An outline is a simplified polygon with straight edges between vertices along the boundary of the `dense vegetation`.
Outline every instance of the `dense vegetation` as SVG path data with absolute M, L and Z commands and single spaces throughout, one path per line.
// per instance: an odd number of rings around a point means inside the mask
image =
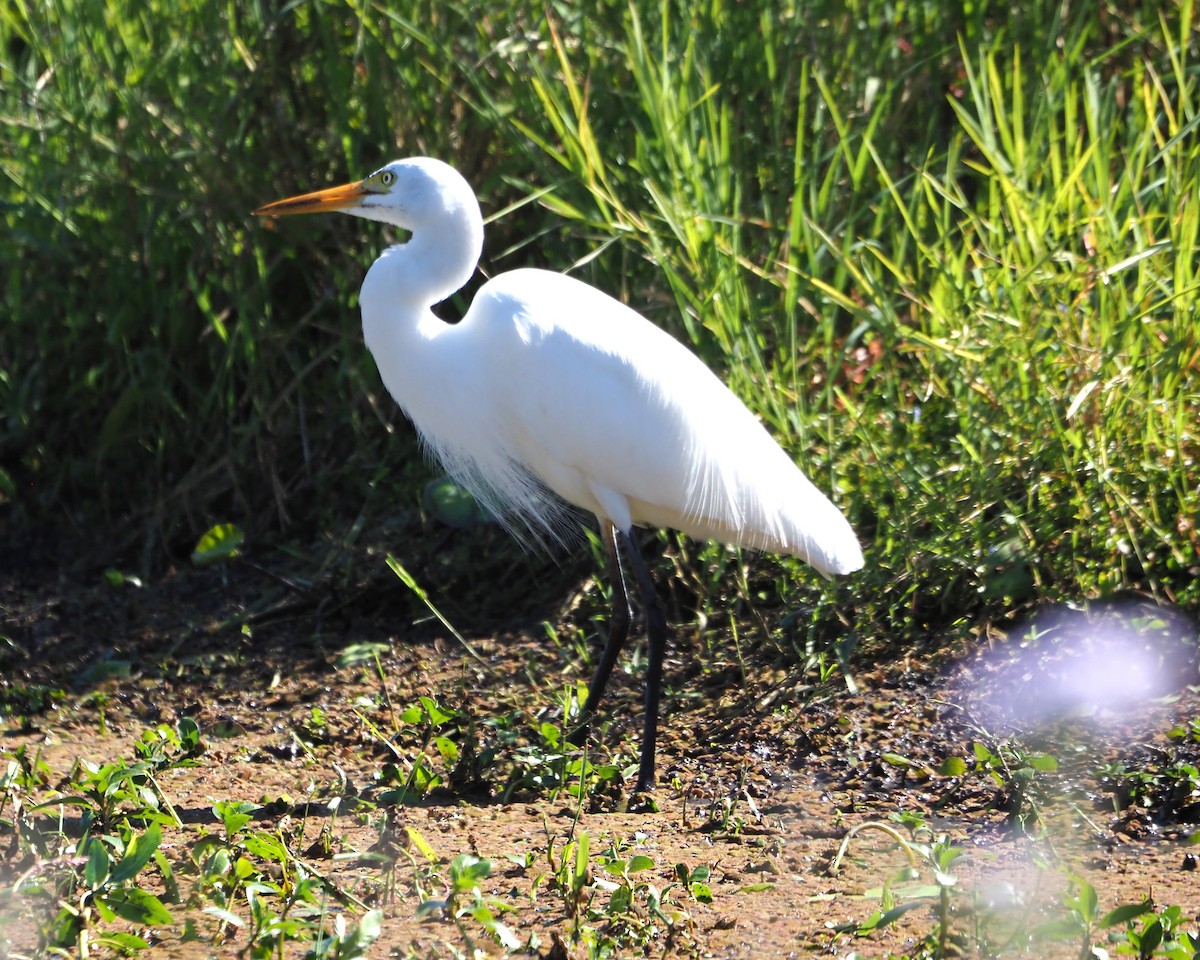
M 1200 43 L 1191 0 L 938 3 L 933 0 L 663 0 L 657 4 L 431 0 L 144 0 L 0 0 L 0 813 L 0 955 L 125 957 L 150 948 L 259 957 L 461 956 L 710 955 L 903 950 L 905 956 L 1199 956 L 1191 876 L 1200 810 L 1195 614 L 1200 608 L 1200 357 L 1195 306 L 1200 288 Z M 638 652 L 595 742 L 580 752 L 563 745 L 606 613 L 599 588 L 550 582 L 494 525 L 448 530 L 410 428 L 382 389 L 359 335 L 356 290 L 386 231 L 350 217 L 264 223 L 249 212 L 269 200 L 356 177 L 411 153 L 436 155 L 460 167 L 493 217 L 480 277 L 526 264 L 570 271 L 615 294 L 695 347 L 845 510 L 867 549 L 864 572 L 825 586 L 790 558 L 755 558 L 665 535 L 657 572 L 676 626 L 657 801 L 629 815 Z M 215 523 L 247 532 L 249 558 L 167 576 Z M 389 607 L 396 595 L 441 619 L 422 628 Z M 990 640 L 1032 610 L 1033 628 L 991 651 Z M 864 684 L 834 676 L 857 641 Z M 544 631 L 517 611 L 543 593 Z M 439 310 L 461 315 L 478 281 Z M 372 604 L 372 577 L 388 583 L 386 610 Z M 1136 708 L 1109 729 L 1103 707 Z M 463 638 L 466 611 L 490 623 Z
M 867 546 L 869 568 L 852 592 L 861 630 L 910 638 L 996 602 L 1101 596 L 1130 588 L 1196 606 L 1200 364 L 1196 317 L 1200 215 L 1200 49 L 1190 0 L 1100 4 L 1042 0 L 1021 4 L 700 2 L 476 5 L 458 1 L 281 3 L 0 3 L 3 336 L 0 340 L 0 476 L 5 527 L 45 519 L 116 531 L 106 545 L 147 562 L 187 550 L 211 521 L 234 520 L 264 544 L 330 532 L 335 541 L 417 502 L 426 473 L 359 340 L 355 295 L 366 264 L 385 239 L 375 226 L 343 218 L 278 225 L 252 221 L 247 212 L 269 199 L 361 175 L 392 157 L 425 152 L 454 162 L 477 187 L 491 222 L 484 272 L 531 264 L 574 270 L 693 344 L 844 507 Z M 463 310 L 469 290 L 444 308 L 448 317 Z

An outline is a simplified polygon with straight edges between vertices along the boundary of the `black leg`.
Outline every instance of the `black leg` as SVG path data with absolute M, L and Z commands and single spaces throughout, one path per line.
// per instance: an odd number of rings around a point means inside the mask
M 649 649 L 649 658 L 646 685 L 644 727 L 638 774 L 634 793 L 650 792 L 654 787 L 654 779 L 658 715 L 662 688 L 667 628 L 665 611 L 656 594 L 648 568 L 628 533 L 620 532 L 620 538 L 642 595 Z
M 631 614 L 616 541 L 616 533 L 612 523 L 602 519 L 599 524 L 605 548 L 612 590 L 612 610 L 609 627 L 609 636 L 590 686 L 586 701 L 581 712 L 579 727 L 568 737 L 568 742 L 580 746 L 587 740 L 590 730 L 590 723 L 604 692 L 618 656 L 628 637 Z

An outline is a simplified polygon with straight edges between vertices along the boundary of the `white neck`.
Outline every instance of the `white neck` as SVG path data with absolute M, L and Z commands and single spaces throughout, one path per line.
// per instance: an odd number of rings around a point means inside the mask
M 484 223 L 475 202 L 444 211 L 436 222 L 414 226 L 410 241 L 390 247 L 371 265 L 360 292 L 364 339 L 375 360 L 386 387 L 410 416 L 416 420 L 425 399 L 414 392 L 414 385 L 428 381 L 413 366 L 424 368 L 438 364 L 441 351 L 431 350 L 434 341 L 452 328 L 434 316 L 430 308 L 459 290 L 473 273 L 482 249 Z
M 365 319 L 369 303 L 377 299 L 383 314 L 389 315 L 389 322 L 402 322 L 401 317 L 411 312 L 421 312 L 452 295 L 468 281 L 475 269 L 482 250 L 483 238 L 482 218 L 477 207 L 459 207 L 449 212 L 436 223 L 415 227 L 410 241 L 389 247 L 371 267 L 364 281 L 360 297 Z

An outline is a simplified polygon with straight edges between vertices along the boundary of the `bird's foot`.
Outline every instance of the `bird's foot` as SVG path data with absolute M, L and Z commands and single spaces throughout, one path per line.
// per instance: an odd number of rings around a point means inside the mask
M 651 728 L 645 735 L 639 760 L 638 772 L 633 795 L 651 794 L 655 788 L 655 737 L 654 732 Z
M 659 809 L 653 797 L 655 786 L 654 765 L 652 755 L 649 759 L 643 754 L 633 792 L 630 797 L 630 809 L 640 812 L 650 811 L 655 812 Z
M 637 786 L 625 805 L 625 811 L 633 813 L 656 813 L 661 811 L 653 792 L 653 785 L 646 788 Z

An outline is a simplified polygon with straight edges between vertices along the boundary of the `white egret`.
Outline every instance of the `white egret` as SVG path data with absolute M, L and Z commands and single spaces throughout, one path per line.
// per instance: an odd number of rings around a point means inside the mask
M 392 162 L 360 181 L 267 204 L 254 213 L 269 216 L 335 211 L 395 225 L 411 233 L 409 241 L 388 248 L 369 268 L 360 295 L 364 337 L 386 387 L 449 473 L 503 520 L 512 532 L 539 542 L 562 540 L 572 527 L 572 506 L 596 514 L 606 552 L 613 593 L 610 633 L 572 740 L 582 742 L 630 628 L 630 607 L 620 564 L 625 556 L 644 600 L 649 648 L 643 739 L 635 791 L 653 788 L 657 724 L 667 626 L 647 568 L 631 538 L 633 526 L 672 527 L 694 537 L 798 556 L 826 576 L 853 572 L 864 564 L 859 543 L 844 516 L 802 473 L 737 397 L 687 348 L 621 302 L 570 276 L 526 268 L 499 275 L 481 286 L 462 322 L 451 325 L 437 318 L 430 308 L 459 290 L 475 271 L 482 250 L 483 222 L 475 192 L 458 172 L 438 159 L 412 158 Z

